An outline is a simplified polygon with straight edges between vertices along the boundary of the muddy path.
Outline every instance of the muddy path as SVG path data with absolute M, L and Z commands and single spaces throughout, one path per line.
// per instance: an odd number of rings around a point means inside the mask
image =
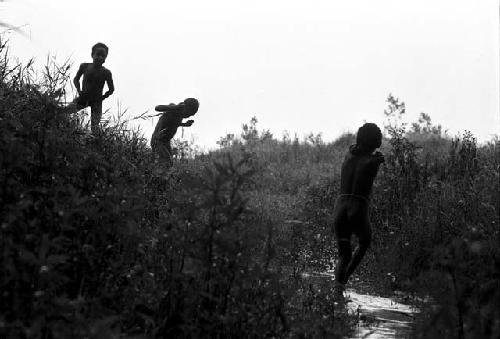
M 406 304 L 396 301 L 394 297 L 384 297 L 367 294 L 358 293 L 352 289 L 347 289 L 345 295 L 348 309 L 358 317 L 358 323 L 355 334 L 352 338 L 368 338 L 372 339 L 379 338 L 404 338 L 408 337 L 415 314 L 417 310 Z
M 391 296 L 380 296 L 369 293 L 365 287 L 362 292 L 354 287 L 347 289 L 344 293 L 344 302 L 349 312 L 357 317 L 358 321 L 354 334 L 350 338 L 355 339 L 361 338 L 374 339 L 382 338 L 386 339 L 395 338 L 405 338 L 409 337 L 412 323 L 418 310 L 407 303 L 403 302 L 400 294 L 395 294 Z M 329 280 L 333 287 L 334 284 L 332 271 L 331 272 L 319 273 L 305 274 L 311 278 L 317 278 Z

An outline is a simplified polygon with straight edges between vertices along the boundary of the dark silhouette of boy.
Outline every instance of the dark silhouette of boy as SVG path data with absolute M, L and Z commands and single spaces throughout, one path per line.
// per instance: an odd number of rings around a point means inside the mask
M 199 103 L 197 99 L 192 98 L 188 98 L 178 104 L 160 105 L 156 106 L 155 110 L 163 113 L 157 123 L 151 138 L 151 146 L 154 153 L 158 154 L 159 158 L 166 161 L 170 165 L 172 165 L 172 153 L 171 140 L 177 132 L 178 127 L 190 127 L 194 122 L 194 120 L 189 120 L 183 123 L 183 120 L 192 116 L 198 111 Z
M 349 278 L 361 261 L 370 245 L 372 233 L 369 218 L 369 208 L 370 196 L 374 180 L 378 172 L 380 164 L 384 162 L 384 156 L 379 152 L 373 152 L 381 146 L 382 134 L 377 125 L 372 123 L 366 123 L 357 131 L 356 144 L 351 146 L 348 153 L 345 157 L 341 170 L 340 194 L 335 204 L 333 221 L 339 256 L 335 271 L 336 286 L 343 289 Z M 351 238 L 353 234 L 358 238 L 358 246 L 353 256 L 351 245 Z
M 114 91 L 114 85 L 111 71 L 102 66 L 107 57 L 109 49 L 104 43 L 98 43 L 93 46 L 91 51 L 92 63 L 82 63 L 79 68 L 73 82 L 79 95 L 67 108 L 68 113 L 73 113 L 90 106 L 91 108 L 91 128 L 93 134 L 98 130 L 100 121 L 102 116 L 102 101 L 109 97 Z M 108 90 L 104 95 L 102 94 L 105 82 L 107 84 Z M 82 88 L 80 88 L 80 79 L 83 75 Z

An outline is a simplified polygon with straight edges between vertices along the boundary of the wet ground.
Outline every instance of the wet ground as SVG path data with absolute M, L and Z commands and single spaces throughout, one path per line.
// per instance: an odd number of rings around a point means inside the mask
M 354 288 L 355 289 L 347 289 L 344 294 L 346 304 L 349 311 L 358 317 L 358 324 L 353 339 L 363 338 L 372 339 L 385 338 L 383 339 L 398 338 L 406 338 L 409 336 L 411 325 L 418 310 L 407 304 L 400 302 L 401 294 L 385 297 L 375 295 L 368 293 L 365 287 L 362 292 Z M 332 272 L 319 273 L 305 274 L 307 276 L 328 279 L 333 281 L 333 276 Z
M 408 337 L 413 318 L 416 310 L 408 305 L 397 302 L 394 298 L 382 297 L 366 294 L 360 294 L 353 290 L 348 289 L 345 293 L 349 310 L 357 315 L 359 320 L 354 338 L 368 338 L 372 339 L 379 338 L 404 338 Z

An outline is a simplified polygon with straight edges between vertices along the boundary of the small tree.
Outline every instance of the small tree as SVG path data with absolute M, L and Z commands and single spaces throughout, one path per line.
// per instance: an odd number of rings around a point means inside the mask
M 398 98 L 394 97 L 391 93 L 386 100 L 388 107 L 384 110 L 384 114 L 386 117 L 384 124 L 384 131 L 386 134 L 390 131 L 395 129 L 401 125 L 402 116 L 406 113 L 406 108 L 405 103 Z
M 257 140 L 259 134 L 257 128 L 257 123 L 258 121 L 256 117 L 254 117 L 256 116 L 252 117 L 249 124 L 243 124 L 242 127 L 243 131 L 241 135 L 242 139 L 247 143 L 251 143 L 253 141 Z

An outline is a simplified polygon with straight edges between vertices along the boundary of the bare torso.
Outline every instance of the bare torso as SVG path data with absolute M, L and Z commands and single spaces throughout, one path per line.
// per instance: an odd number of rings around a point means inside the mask
M 180 114 L 170 113 L 164 113 L 160 118 L 157 124 L 153 135 L 163 141 L 169 141 L 173 138 L 182 122 L 182 118 Z
M 83 77 L 82 86 L 82 100 L 92 103 L 95 102 L 102 101 L 102 94 L 105 82 L 111 82 L 111 72 L 103 66 L 97 67 L 91 63 L 82 63 L 79 72 L 82 72 Z
M 366 199 L 369 199 L 374 180 L 377 174 L 379 166 L 383 160 L 380 156 L 371 154 L 355 155 L 354 156 L 350 151 L 346 156 L 343 163 L 341 173 L 341 182 L 340 193 L 346 195 L 353 195 L 360 196 Z

